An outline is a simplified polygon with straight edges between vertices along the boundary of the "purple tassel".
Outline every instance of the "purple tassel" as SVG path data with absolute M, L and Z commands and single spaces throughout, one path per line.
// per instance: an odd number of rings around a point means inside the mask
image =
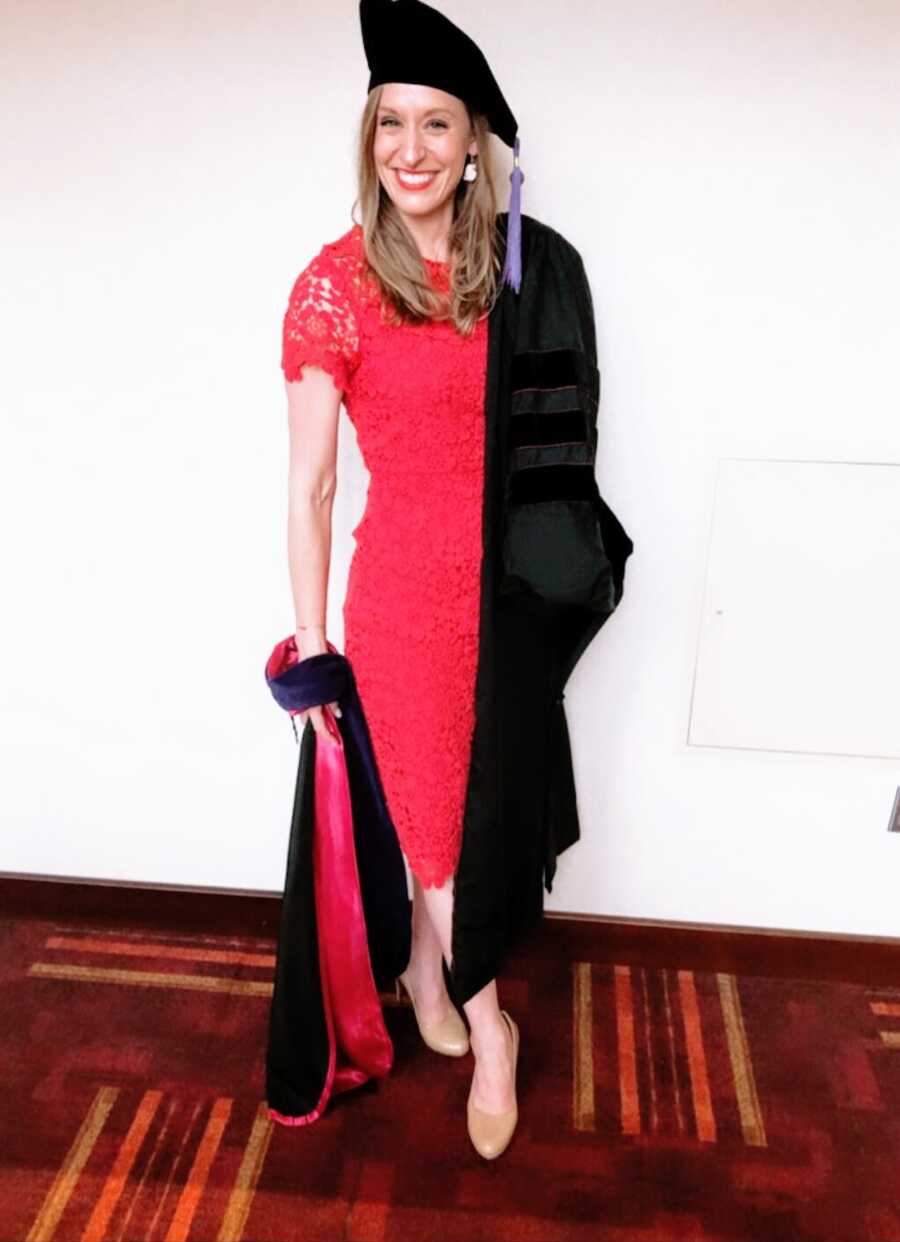
M 509 205 L 506 253 L 502 277 L 518 294 L 521 286 L 521 185 L 524 179 L 518 160 L 520 143 L 517 135 L 514 142 L 514 167 L 510 176 L 511 186 Z

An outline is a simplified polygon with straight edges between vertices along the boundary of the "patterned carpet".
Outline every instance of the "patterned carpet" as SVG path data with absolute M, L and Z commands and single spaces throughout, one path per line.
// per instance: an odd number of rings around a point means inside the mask
M 4 1077 L 0 1121 L 0 1227 L 1 1242 L 131 1242 L 332 1240 L 658 1242 L 721 1239 L 761 1242 L 900 1242 L 900 991 L 851 983 L 799 981 L 614 963 L 515 961 L 501 985 L 501 1001 L 520 1023 L 519 1126 L 510 1148 L 495 1162 L 483 1162 L 468 1142 L 464 1119 L 473 1059 L 440 1057 L 423 1046 L 406 998 L 383 996 L 396 1062 L 389 1078 L 333 1100 L 326 1117 L 311 1127 L 288 1129 L 267 1121 L 262 1103 L 265 1031 L 274 959 L 272 941 L 27 921 L 0 921 L 3 998 L 0 1027 Z

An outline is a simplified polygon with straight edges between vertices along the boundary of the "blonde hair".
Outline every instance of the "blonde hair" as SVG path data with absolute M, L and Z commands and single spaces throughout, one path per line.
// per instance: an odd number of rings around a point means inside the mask
M 448 297 L 433 289 L 418 249 L 397 208 L 384 189 L 375 166 L 373 151 L 378 108 L 384 84 L 370 90 L 363 110 L 358 135 L 357 170 L 358 190 L 353 209 L 360 208 L 361 219 L 353 221 L 362 227 L 367 263 L 382 292 L 382 314 L 392 322 L 437 319 L 451 320 L 462 335 L 471 335 L 479 319 L 489 312 L 500 292 L 501 255 L 496 221 L 497 208 L 489 128 L 485 117 L 465 107 L 478 147 L 478 176 L 472 183 L 461 180 L 454 193 L 454 217 L 449 236 L 452 283 Z

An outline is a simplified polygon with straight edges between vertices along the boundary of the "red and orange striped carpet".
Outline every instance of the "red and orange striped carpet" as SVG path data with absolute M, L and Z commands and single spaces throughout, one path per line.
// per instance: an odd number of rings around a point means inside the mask
M 441 1058 L 421 1044 L 407 1000 L 383 996 L 397 1057 L 391 1077 L 336 1100 L 314 1126 L 289 1129 L 268 1122 L 263 1102 L 265 1028 L 274 960 L 273 941 L 24 920 L 1 922 L 3 1092 L 0 1107 L 0 1239 L 33 1242 L 260 1242 L 350 1240 L 661 1242 L 716 1239 L 786 1242 L 900 1242 L 900 991 L 851 983 L 801 981 L 591 961 L 516 963 L 501 984 L 501 1001 L 520 1023 L 519 1128 L 506 1154 L 486 1164 L 469 1145 L 464 1118 L 473 1058 Z

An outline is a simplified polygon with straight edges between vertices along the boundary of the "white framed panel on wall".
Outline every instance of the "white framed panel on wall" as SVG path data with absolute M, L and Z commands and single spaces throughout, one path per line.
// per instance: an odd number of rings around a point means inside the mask
M 688 729 L 689 745 L 900 759 L 900 464 L 746 459 L 727 458 L 719 463 Z

